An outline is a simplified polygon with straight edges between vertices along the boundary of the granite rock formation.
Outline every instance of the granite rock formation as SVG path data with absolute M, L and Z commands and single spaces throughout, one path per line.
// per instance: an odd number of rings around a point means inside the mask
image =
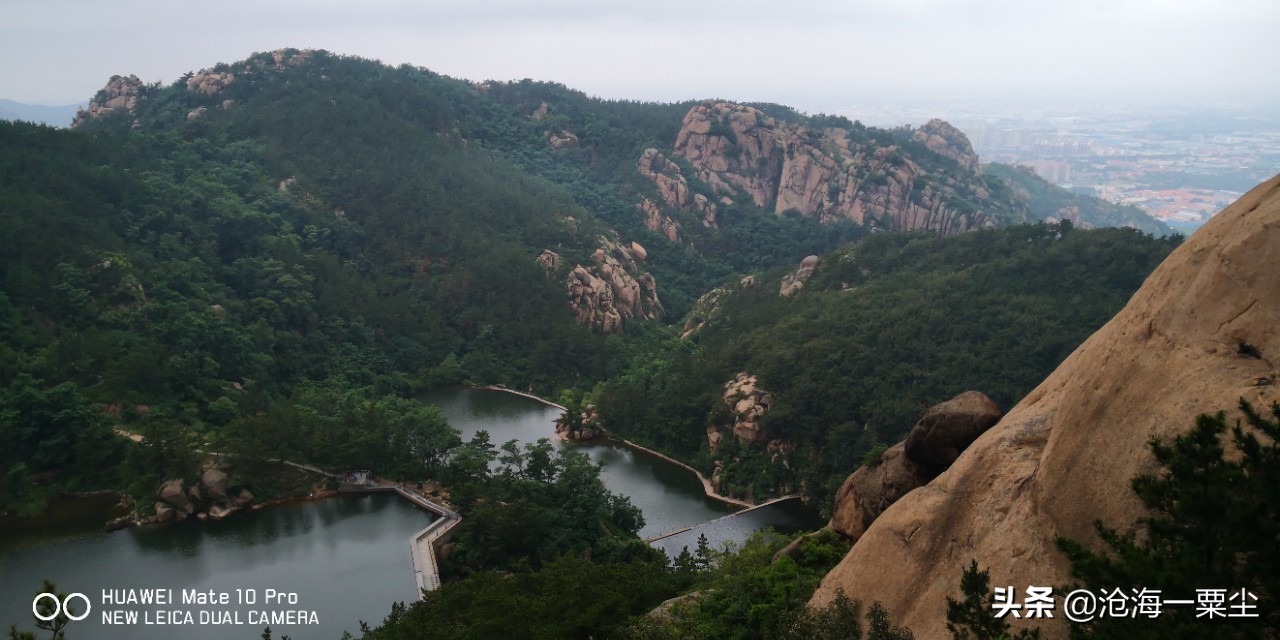
M 727 197 L 734 201 L 747 201 L 780 214 L 791 211 L 823 221 L 845 219 L 893 230 L 931 229 L 944 235 L 997 226 L 996 215 L 982 206 L 990 197 L 975 173 L 976 157 L 969 161 L 963 150 L 973 153 L 962 133 L 940 121 L 926 125 L 924 144 L 970 168 L 971 172 L 961 177 L 945 171 L 932 172 L 903 154 L 898 145 L 870 144 L 843 128 L 811 129 L 769 117 L 752 107 L 722 102 L 706 102 L 693 107 L 685 117 L 674 146 L 674 154 L 688 160 L 697 173 L 697 178 L 713 190 L 710 198 Z
M 601 246 L 592 255 L 592 263 L 587 266 L 577 265 L 569 272 L 567 279 L 568 300 L 578 323 L 602 334 L 616 333 L 622 329 L 625 321 L 635 319 L 656 319 L 662 317 L 664 311 L 658 298 L 656 282 L 651 275 L 639 269 L 631 248 L 600 237 Z
M 1053 543 L 1059 535 L 1101 546 L 1091 526 L 1096 519 L 1123 532 L 1140 532 L 1146 512 L 1129 485 L 1133 476 L 1156 469 L 1148 444 L 1153 435 L 1168 438 L 1191 430 L 1196 415 L 1226 410 L 1230 420 L 1241 397 L 1257 406 L 1269 406 L 1280 398 L 1274 383 L 1280 361 L 1280 199 L 1280 176 L 1260 185 L 1206 223 L 1156 269 L 1122 311 L 1072 353 L 1057 370 L 959 456 L 946 472 L 889 507 L 866 531 L 842 562 L 825 577 L 810 604 L 826 604 L 842 588 L 852 599 L 881 601 L 896 623 L 912 628 L 917 637 L 945 637 L 945 597 L 957 597 L 962 570 L 972 560 L 989 569 L 992 585 L 1058 585 L 1069 583 L 1068 563 Z M 1068 627 L 1058 619 L 1042 627 L 1047 638 L 1065 638 Z

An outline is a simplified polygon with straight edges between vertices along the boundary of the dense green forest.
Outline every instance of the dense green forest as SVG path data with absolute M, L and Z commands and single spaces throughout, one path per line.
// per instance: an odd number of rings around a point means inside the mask
M 858 637 L 905 638 L 872 603 L 839 602 L 828 611 L 805 612 L 802 604 L 845 547 L 829 536 L 811 537 L 775 560 L 786 539 L 762 535 L 735 555 L 702 548 L 669 561 L 636 539 L 643 517 L 625 498 L 609 493 L 586 457 L 543 443 L 520 448 L 477 437 L 465 443 L 436 410 L 415 400 L 423 390 L 457 383 L 500 384 L 592 401 L 608 429 L 694 463 L 709 475 L 720 460 L 722 490 L 745 497 L 799 490 L 826 511 L 835 488 L 876 445 L 898 440 L 925 408 L 969 388 L 981 390 L 1007 410 L 1115 312 L 1178 241 L 1126 229 L 1080 230 L 1068 223 L 1024 225 L 945 238 L 927 233 L 881 233 L 848 221 L 826 224 L 741 203 L 724 204 L 717 228 L 686 219 L 684 240 L 673 243 L 646 227 L 635 203 L 656 188 L 635 171 L 645 148 L 668 150 L 691 103 L 661 104 L 600 100 L 552 83 L 471 83 L 419 69 L 312 51 L 301 64 L 282 66 L 266 53 L 209 72 L 236 76 L 212 92 L 187 88 L 192 76 L 141 88 L 135 110 L 99 116 L 70 131 L 0 122 L 0 440 L 0 515 L 34 515 L 62 491 L 110 488 L 147 500 L 164 479 L 196 476 L 202 451 L 229 453 L 233 481 L 270 496 L 273 457 L 440 481 L 467 521 L 443 570 L 451 583 L 419 605 L 399 608 L 369 638 L 425 637 L 421 619 L 447 637 L 482 637 L 494 628 L 542 638 L 614 633 L 634 637 Z M 652 321 L 629 320 L 618 334 L 602 335 L 576 323 L 566 295 L 566 275 L 606 242 L 641 243 L 667 314 Z M 815 129 L 834 127 L 936 172 L 959 172 L 958 164 L 897 133 L 762 103 L 763 113 Z M 729 436 L 712 452 L 706 430 L 732 427 L 723 384 L 747 371 L 774 397 L 757 444 Z M 1024 210 L 1028 204 L 998 176 L 952 175 L 981 183 L 996 209 Z M 778 283 L 811 253 L 823 259 L 802 290 L 782 298 Z M 658 623 L 635 619 L 665 599 L 701 592 Z M 556 149 L 548 137 L 571 131 L 576 142 Z M 548 248 L 562 259 L 551 268 L 535 261 Z M 1028 199 L 1063 198 L 1053 187 Z M 479 616 L 499 627 L 467 627 Z
M 941 238 L 927 234 L 880 234 L 825 257 L 804 288 L 789 298 L 778 295 L 783 269 L 732 286 L 701 314 L 706 322 L 687 338 L 671 338 L 625 374 L 599 385 L 594 396 L 606 428 L 693 460 L 710 476 L 716 460 L 724 462 L 722 488 L 733 494 L 756 497 L 798 490 L 815 497 L 820 508 L 830 509 L 830 497 L 874 445 L 897 442 L 928 407 L 969 389 L 983 391 L 1007 411 L 1056 367 L 1075 347 L 1119 310 L 1155 266 L 1179 243 L 1180 237 L 1158 239 L 1130 229 L 1075 230 L 1068 224 L 1041 224 Z M 729 435 L 734 420 L 721 394 L 738 371 L 754 374 L 774 400 L 760 422 L 762 442 L 781 441 L 783 448 L 741 443 Z M 709 447 L 707 428 L 717 428 L 727 435 L 714 452 Z

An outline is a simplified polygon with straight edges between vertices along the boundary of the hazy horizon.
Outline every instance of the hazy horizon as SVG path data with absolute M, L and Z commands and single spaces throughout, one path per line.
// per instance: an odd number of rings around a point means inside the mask
M 1234 0 L 1208 7 L 1186 0 L 1132 0 L 1030 5 L 1017 0 L 800 1 L 781 9 L 757 0 L 687 5 L 669 0 L 605 5 L 581 0 L 491 0 L 463 5 L 438 1 L 380 0 L 353 14 L 348 4 L 332 0 L 261 3 L 231 0 L 209 13 L 192 13 L 187 5 L 151 0 L 93 3 L 79 0 L 10 5 L 0 32 L 0 97 L 30 104 L 61 105 L 85 102 L 116 73 L 169 84 L 187 72 L 283 47 L 312 48 L 415 66 L 474 81 L 531 79 L 558 82 L 598 97 L 666 102 L 717 97 L 746 101 L 772 101 L 806 108 L 818 103 L 957 100 L 1009 102 L 1072 102 L 1260 105 L 1280 102 L 1280 86 L 1268 65 L 1280 57 L 1280 46 L 1268 31 L 1280 15 L 1280 4 L 1263 0 Z

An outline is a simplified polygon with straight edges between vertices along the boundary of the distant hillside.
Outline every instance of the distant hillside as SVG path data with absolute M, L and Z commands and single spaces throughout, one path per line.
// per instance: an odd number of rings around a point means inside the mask
M 726 493 L 754 497 L 803 490 L 826 509 L 837 487 L 875 444 L 897 442 L 928 407 L 972 388 L 987 394 L 1005 410 L 1015 404 L 1089 335 L 1119 309 L 1153 269 L 1178 243 L 1180 237 L 1156 238 L 1128 229 L 1081 230 L 1041 223 L 940 238 L 926 233 L 880 234 L 823 257 L 806 259 L 801 267 L 765 272 L 707 293 L 686 323 L 684 337 L 674 337 L 594 393 L 605 426 L 621 436 L 653 444 L 699 465 Z
M 34 105 L 21 103 L 6 99 L 0 99 L 0 120 L 14 121 L 18 120 L 59 127 L 66 127 L 70 126 L 75 116 L 77 109 L 83 107 L 84 103 L 60 106 Z
M 1021 318 L 1007 333 L 1026 343 L 1049 342 L 1031 367 L 1005 367 L 1010 399 L 1095 318 L 1057 313 L 1050 302 L 1093 309 L 1048 296 L 1096 290 L 1100 306 L 1145 274 L 1154 246 L 1119 236 L 1122 248 L 1094 271 L 1112 283 L 1040 277 L 1050 263 L 1015 244 L 968 254 L 962 248 L 1026 234 L 1043 241 L 1044 227 L 1017 227 L 1028 218 L 1026 202 L 1004 181 L 979 171 L 967 138 L 944 122 L 890 131 L 774 105 L 715 101 L 663 104 L 599 100 L 550 82 L 472 83 L 418 68 L 287 48 L 204 69 L 165 86 L 114 75 L 66 131 L 13 122 L 0 125 L 0 327 L 0 383 L 33 394 L 60 388 L 71 406 L 104 408 L 132 429 L 161 424 L 180 433 L 212 433 L 254 419 L 295 436 L 274 411 L 319 387 L 401 394 L 454 382 L 499 383 L 549 394 L 647 372 L 654 350 L 669 347 L 667 324 L 681 322 L 709 290 L 761 271 L 774 281 L 804 258 L 868 239 L 866 252 L 935 246 L 982 271 L 1017 257 L 1020 269 L 992 275 L 1004 288 L 963 280 L 956 286 L 997 306 L 1000 292 L 1030 297 L 989 316 Z M 846 300 L 827 284 L 781 303 L 772 299 L 756 324 L 732 325 L 744 340 L 709 327 L 693 344 L 705 350 L 716 375 L 653 397 L 653 407 L 701 400 L 747 363 L 780 392 L 779 416 L 809 409 L 787 404 L 804 383 L 795 369 L 768 365 L 815 346 L 774 321 L 819 327 L 840 340 L 856 311 L 825 301 L 814 319 L 789 315 L 812 299 Z M 819 442 L 816 425 L 867 423 L 892 430 L 917 402 L 936 401 L 945 384 L 906 393 L 893 384 L 921 384 L 871 368 L 865 412 L 826 422 L 837 404 L 813 409 L 794 441 Z M 890 301 L 935 287 L 954 262 L 929 263 L 927 278 L 881 279 L 874 309 L 904 328 L 919 322 Z M 685 455 L 695 453 L 705 428 L 676 417 L 714 407 L 704 403 L 655 417 L 673 438 L 649 438 Z M 951 356 L 963 350 L 891 332 L 874 338 L 859 333 L 850 358 L 871 347 L 883 358 L 925 347 Z M 88 485 L 101 460 L 76 466 L 73 446 L 31 455 L 31 477 L 77 467 Z M 99 451 L 100 423 L 62 438 L 84 453 Z M 1074 236 L 1060 244 L 1084 253 L 1112 251 L 1104 233 L 1099 248 Z M 1014 225 L 1005 235 L 963 233 Z M 1046 240 L 1057 266 L 1073 264 Z M 1044 326 L 1048 338 L 1024 334 L 1030 326 Z M 823 394 L 851 395 L 824 381 Z M 662 373 L 654 385 L 687 378 Z
M 1134 206 L 1114 204 L 1098 198 L 1071 192 L 1042 179 L 1031 168 L 997 163 L 991 163 L 983 166 L 987 173 L 1007 181 L 1024 197 L 1033 216 L 1039 219 L 1056 221 L 1066 219 L 1083 228 L 1113 227 L 1131 227 L 1156 235 L 1169 235 L 1175 233 L 1173 229 Z

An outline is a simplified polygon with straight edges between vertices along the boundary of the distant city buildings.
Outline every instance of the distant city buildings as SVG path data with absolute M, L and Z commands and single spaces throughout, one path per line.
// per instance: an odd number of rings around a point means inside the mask
M 982 161 L 1025 165 L 1052 183 L 1118 203 L 1131 204 L 1177 228 L 1189 232 L 1258 183 L 1280 173 L 1280 110 L 1093 107 L 1018 108 L 987 104 L 940 103 L 933 105 L 847 106 L 833 111 L 874 126 L 897 126 L 905 122 L 917 123 L 941 116 L 966 133 Z

